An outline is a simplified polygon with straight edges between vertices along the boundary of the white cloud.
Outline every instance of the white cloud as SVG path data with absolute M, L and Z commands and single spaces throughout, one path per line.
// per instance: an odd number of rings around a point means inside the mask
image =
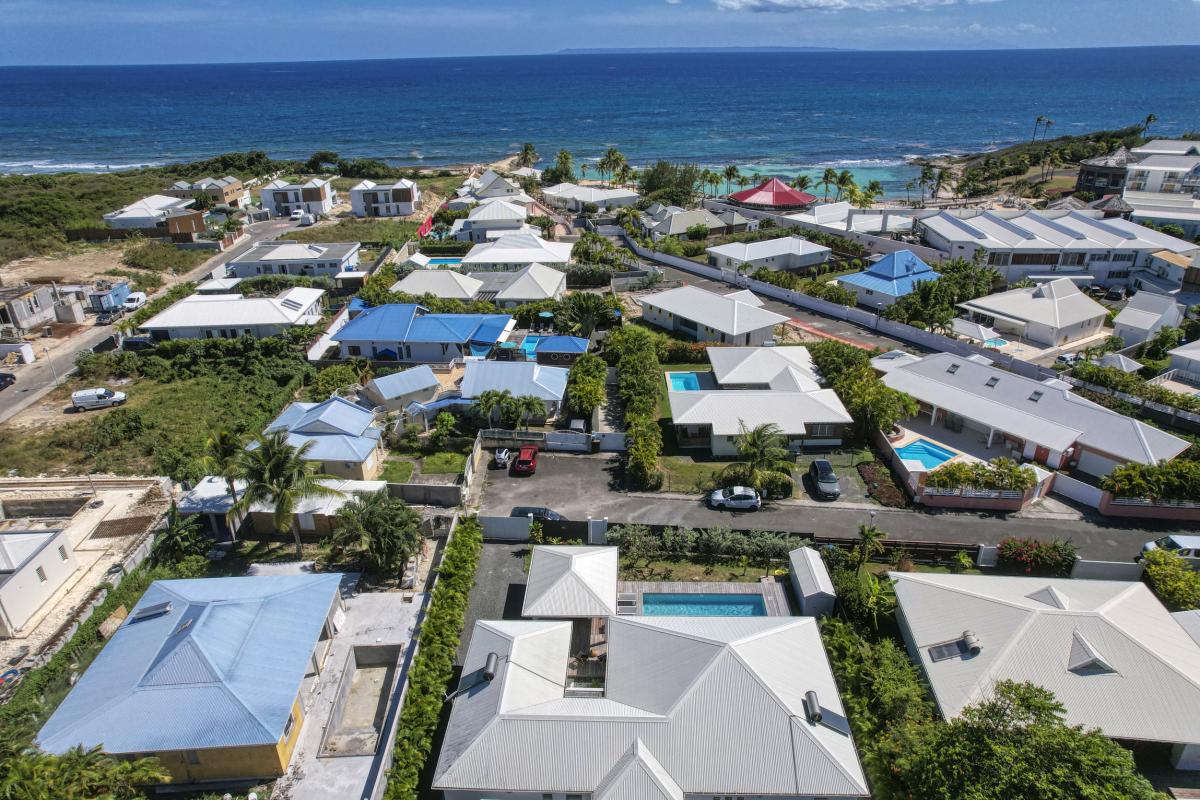
M 677 5 L 681 4 L 684 0 L 664 0 L 669 5 Z M 1195 2 L 1200 2 L 1200 0 L 1195 0 Z
M 848 10 L 871 11 L 881 11 L 897 9 L 928 9 L 936 7 L 956 5 L 960 0 L 713 0 L 717 7 L 727 11 L 784 12 L 814 10 L 835 12 Z M 961 0 L 969 5 L 997 2 L 1002 0 Z

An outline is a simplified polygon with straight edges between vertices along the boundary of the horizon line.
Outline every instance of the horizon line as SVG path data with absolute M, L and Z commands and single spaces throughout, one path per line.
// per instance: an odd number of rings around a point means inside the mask
M 859 48 L 825 48 L 814 45 L 710 45 L 690 47 L 589 47 L 567 48 L 550 52 L 507 54 L 404 56 L 344 59 L 338 58 L 326 59 L 243 61 L 103 63 L 21 64 L 0 64 L 0 69 L 95 68 L 104 67 L 206 66 L 249 66 L 326 63 L 331 64 L 394 61 L 525 58 L 546 57 L 583 58 L 610 55 L 683 55 L 721 50 L 726 51 L 741 50 L 750 55 L 775 55 L 786 54 L 819 56 L 832 54 L 893 53 L 974 53 L 1022 51 L 1029 52 L 1168 49 L 1200 49 L 1200 44 L 1166 44 L 1162 45 L 1119 45 L 1044 47 L 919 48 L 903 49 Z M 725 55 L 737 55 L 733 51 Z

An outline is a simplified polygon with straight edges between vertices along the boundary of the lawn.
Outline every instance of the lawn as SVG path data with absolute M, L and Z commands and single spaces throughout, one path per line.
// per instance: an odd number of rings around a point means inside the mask
M 392 483 L 405 483 L 409 481 L 413 473 L 415 466 L 414 462 L 398 458 L 390 457 L 386 460 L 380 479 Z
M 463 471 L 467 457 L 461 453 L 444 451 L 431 454 L 423 458 L 421 464 L 421 474 L 425 475 L 444 474 L 457 474 Z
M 683 582 L 696 581 L 753 583 L 771 571 L 750 562 L 744 569 L 736 563 L 720 563 L 706 564 L 688 560 L 670 560 L 662 559 L 640 564 L 633 570 L 623 561 L 620 568 L 619 579 L 630 581 L 678 581 Z
M 278 238 L 305 242 L 328 242 L 335 241 L 381 242 L 397 247 L 416 237 L 418 223 L 404 220 L 377 219 L 343 219 L 331 225 L 319 225 L 300 230 L 290 231 Z
M 433 176 L 420 176 L 415 181 L 422 192 L 428 191 L 446 197 L 454 193 L 464 180 L 466 176 L 457 174 L 441 177 Z
M 659 467 L 663 480 L 660 490 L 666 492 L 700 493 L 710 489 L 717 483 L 717 476 L 725 467 L 734 462 L 722 460 L 700 460 L 690 455 L 665 455 L 659 457 Z

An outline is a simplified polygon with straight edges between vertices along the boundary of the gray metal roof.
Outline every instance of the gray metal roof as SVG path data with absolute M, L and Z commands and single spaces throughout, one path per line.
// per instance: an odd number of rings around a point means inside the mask
M 546 401 L 560 402 L 566 390 L 569 369 L 542 365 L 535 362 L 469 360 L 466 364 L 460 387 L 464 398 L 476 398 L 486 390 L 510 391 L 513 396 L 531 395 Z
M 382 398 L 389 399 L 403 396 L 412 392 L 439 386 L 439 382 L 436 376 L 428 365 L 421 365 L 383 376 L 374 378 L 368 385 Z
M 434 788 L 495 792 L 577 792 L 633 800 L 628 791 L 606 794 L 635 757 L 651 775 L 628 779 L 647 792 L 637 798 L 676 797 L 672 783 L 688 795 L 757 795 L 866 797 L 868 792 L 852 738 L 846 733 L 808 721 L 802 704 L 805 691 L 815 691 L 829 717 L 845 715 L 814 618 L 609 617 L 607 673 L 604 697 L 565 696 L 572 623 L 565 621 L 482 621 L 476 624 L 433 782 Z M 479 675 L 490 652 L 500 656 L 494 681 L 482 682 Z
M 797 373 L 802 390 L 814 390 L 820 388 L 814 364 L 807 348 L 803 346 L 778 346 L 774 347 L 708 347 L 705 352 L 713 368 L 713 376 L 719 384 L 747 385 L 752 384 L 773 384 L 783 372 L 790 371 Z
M 534 546 L 527 579 L 522 616 L 537 618 L 575 618 L 608 616 L 617 614 L 616 602 L 619 548 L 559 545 Z
M 710 425 L 714 435 L 733 436 L 762 424 L 771 423 L 779 425 L 785 435 L 804 435 L 808 423 L 848 423 L 854 421 L 832 388 L 812 392 L 771 390 L 669 391 L 668 396 L 674 424 Z
M 697 322 L 728 335 L 736 335 L 768 328 L 787 321 L 788 317 L 745 302 L 739 299 L 717 294 L 695 286 L 687 285 L 638 298 L 639 304 L 658 308 L 682 318 Z
M 1183 307 L 1172 297 L 1147 291 L 1139 291 L 1114 318 L 1114 327 L 1121 326 L 1149 332 L 1157 324 L 1177 325 L 1183 316 Z
M 1029 681 L 1051 690 L 1065 707 L 1067 723 L 1095 727 L 1112 738 L 1200 744 L 1200 647 L 1141 582 L 913 573 L 890 573 L 911 640 L 943 714 L 950 717 L 986 697 L 994 683 L 1001 680 Z M 927 649 L 932 645 L 958 639 L 971 630 L 982 648 L 978 654 L 933 661 Z
M 959 307 L 1012 320 L 1040 323 L 1055 329 L 1067 328 L 1088 320 L 1105 317 L 1108 310 L 1079 290 L 1073 280 L 1061 278 L 1033 287 L 1014 289 L 961 303 Z
M 108 753 L 133 753 L 277 744 L 309 668 L 313 649 L 338 594 L 341 574 L 325 574 L 156 581 L 40 731 L 36 743 L 47 752 L 62 753 L 74 746 L 101 746 Z M 166 613 L 137 620 L 139 610 L 162 603 L 171 604 Z

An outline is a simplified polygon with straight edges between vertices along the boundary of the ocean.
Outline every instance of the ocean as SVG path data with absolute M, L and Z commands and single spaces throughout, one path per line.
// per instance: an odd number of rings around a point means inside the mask
M 262 149 L 277 157 L 306 157 L 318 148 L 410 166 L 492 161 L 532 140 L 547 160 L 562 147 L 588 162 L 615 145 L 635 164 L 662 158 L 719 166 L 735 162 L 744 173 L 818 176 L 827 167 L 852 169 L 860 183 L 880 179 L 891 195 L 900 195 L 916 171 L 906 162 L 912 157 L 986 150 L 1028 139 L 1039 113 L 1055 120 L 1050 136 L 1135 124 L 1151 113 L 1159 117 L 1152 131 L 1165 135 L 1200 129 L 1194 78 L 1200 47 L 948 52 L 686 53 L 565 55 L 256 64 L 99 67 L 0 67 L 0 171 L 106 170 L 195 159 L 235 150 Z

